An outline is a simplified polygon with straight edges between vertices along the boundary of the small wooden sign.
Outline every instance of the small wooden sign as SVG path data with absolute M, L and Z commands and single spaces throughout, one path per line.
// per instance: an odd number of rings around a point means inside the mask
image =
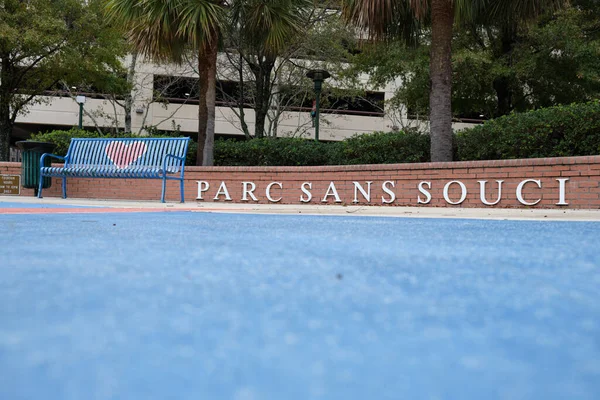
M 0 175 L 0 195 L 20 195 L 20 179 L 21 179 L 20 175 Z

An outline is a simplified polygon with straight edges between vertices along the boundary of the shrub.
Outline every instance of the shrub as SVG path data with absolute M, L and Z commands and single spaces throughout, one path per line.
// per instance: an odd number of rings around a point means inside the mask
M 296 138 L 262 138 L 243 141 L 238 141 L 229 139 L 225 140 L 217 140 L 215 143 L 215 165 L 227 166 L 283 166 L 281 165 L 294 166 L 322 165 L 327 164 L 330 144 L 316 141 Z
M 334 144 L 337 150 L 333 152 L 333 157 L 329 163 L 332 164 L 380 164 L 425 162 L 429 161 L 430 141 L 429 135 L 419 133 L 414 131 L 404 132 L 400 131 L 387 133 L 379 132 L 357 136 L 348 139 Z
M 217 140 L 215 144 L 215 165 L 246 166 L 298 166 L 397 163 L 429 161 L 429 137 L 415 132 L 406 133 L 402 132 L 366 134 L 354 137 L 341 142 L 317 142 L 313 140 L 294 138 L 271 138 L 253 139 L 245 141 L 225 140 Z
M 480 126 L 460 132 L 456 136 L 458 151 L 458 160 L 478 160 L 576 156 L 600 154 L 600 102 L 596 101 L 588 103 L 552 107 L 524 113 L 510 115 L 491 120 Z
M 185 165 L 190 166 L 194 166 L 196 165 L 197 153 L 197 142 L 193 139 L 189 141 L 189 142 Z
M 91 138 L 108 137 L 107 135 L 103 135 L 95 131 L 90 131 L 80 130 L 77 128 L 73 128 L 69 130 L 57 130 L 45 133 L 38 133 L 31 136 L 29 140 L 34 141 L 47 142 L 55 144 L 56 146 L 53 153 L 60 156 L 65 156 L 68 150 L 69 145 L 72 138 Z

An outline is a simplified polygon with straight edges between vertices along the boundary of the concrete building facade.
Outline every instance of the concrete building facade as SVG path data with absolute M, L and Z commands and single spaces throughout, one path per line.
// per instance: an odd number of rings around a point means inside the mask
M 198 105 L 193 99 L 177 98 L 157 99 L 157 80 L 162 77 L 175 77 L 194 80 L 197 75 L 190 66 L 160 65 L 141 60 L 136 62 L 132 94 L 131 126 L 133 132 L 143 133 L 145 127 L 168 131 L 179 130 L 182 134 L 195 137 L 198 123 Z M 83 126 L 87 129 L 117 127 L 122 130 L 126 121 L 122 98 L 115 101 L 100 93 L 88 93 L 75 87 L 47 94 L 28 108 L 28 112 L 17 117 L 12 143 L 28 138 L 32 133 L 44 132 L 56 129 L 68 129 L 78 125 L 79 107 L 75 99 L 78 94 L 86 96 L 84 107 Z M 407 112 L 389 112 L 383 104 L 390 99 L 401 81 L 391 82 L 383 88 L 373 88 L 367 92 L 378 99 L 380 109 L 365 111 L 348 109 L 322 110 L 321 119 L 320 139 L 326 141 L 340 141 L 357 134 L 396 130 L 409 126 L 419 126 L 427 130 L 427 121 L 407 117 Z M 278 111 L 276 135 L 280 137 L 291 136 L 310 138 L 315 136 L 309 107 L 291 107 Z M 239 137 L 244 135 L 235 108 L 217 100 L 215 134 L 219 137 Z M 249 107 L 244 110 L 250 133 L 254 132 L 254 110 Z M 221 68 L 218 79 L 222 82 L 235 82 Z M 455 122 L 455 129 L 461 129 L 474 125 L 470 122 Z M 368 76 L 362 76 L 359 80 L 366 83 Z M 333 78 L 327 83 L 337 85 Z M 131 63 L 131 56 L 124 63 Z

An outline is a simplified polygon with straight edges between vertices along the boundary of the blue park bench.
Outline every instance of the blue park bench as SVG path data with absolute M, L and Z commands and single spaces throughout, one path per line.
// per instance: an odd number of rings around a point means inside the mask
M 38 193 L 38 198 L 42 198 L 42 189 L 43 177 L 62 177 L 62 197 L 66 199 L 66 179 L 70 177 L 93 178 L 119 178 L 162 179 L 162 189 L 161 202 L 165 202 L 166 180 L 180 180 L 181 203 L 184 203 L 184 166 L 189 142 L 189 138 L 72 138 L 65 157 L 47 153 L 42 155 L 40 161 L 40 183 Z M 53 157 L 64 161 L 64 165 L 60 167 L 44 167 L 44 161 L 45 157 Z

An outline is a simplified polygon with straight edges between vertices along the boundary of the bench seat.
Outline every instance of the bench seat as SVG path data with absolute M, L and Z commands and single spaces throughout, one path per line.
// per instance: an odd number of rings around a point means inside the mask
M 162 178 L 163 174 L 163 167 L 153 167 L 141 166 L 122 169 L 116 167 L 98 166 L 100 167 L 88 166 L 72 166 L 68 167 L 42 167 L 41 171 L 44 176 L 60 177 L 63 176 L 69 177 L 104 178 L 135 178 L 158 179 Z M 179 173 L 178 168 L 172 167 L 166 167 L 167 175 Z

